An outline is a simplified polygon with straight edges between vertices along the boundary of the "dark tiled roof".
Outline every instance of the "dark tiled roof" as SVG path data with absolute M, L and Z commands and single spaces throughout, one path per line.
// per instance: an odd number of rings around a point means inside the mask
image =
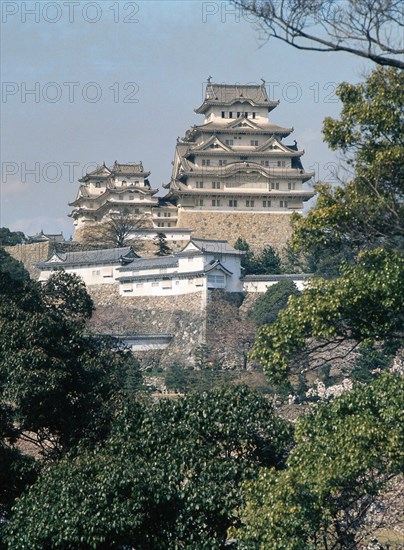
M 216 84 L 212 83 L 207 85 L 205 93 L 205 100 L 215 100 L 227 103 L 239 99 L 248 99 L 257 103 L 265 103 L 269 101 L 266 91 L 265 86 L 261 85 Z
M 113 168 L 113 172 L 121 173 L 122 174 L 141 174 L 144 172 L 142 163 L 137 164 L 133 164 L 129 163 L 125 164 L 121 164 L 116 161 L 115 162 Z
M 190 241 L 202 251 L 204 252 L 216 254 L 221 254 L 225 253 L 230 254 L 241 255 L 245 253 L 238 250 L 233 247 L 225 240 L 212 240 L 192 237 Z M 187 253 L 184 249 L 179 253 Z
M 129 247 L 124 247 L 122 248 L 102 249 L 73 252 L 57 253 L 56 255 L 59 261 L 49 261 L 51 258 L 44 262 L 36 264 L 36 267 L 41 268 L 45 268 L 73 266 L 77 266 L 89 264 L 99 264 L 118 263 L 124 261 L 131 261 L 137 257 L 136 253 Z
M 28 240 L 30 243 L 41 242 L 56 242 L 60 243 L 65 241 L 64 237 L 62 232 L 61 232 L 57 234 L 53 234 L 45 233 L 41 230 L 41 232 L 33 236 L 28 236 Z
M 118 271 L 122 272 L 150 269 L 170 267 L 174 267 L 178 266 L 178 257 L 171 255 L 167 256 L 151 258 L 138 258 L 133 261 L 129 266 L 123 267 Z

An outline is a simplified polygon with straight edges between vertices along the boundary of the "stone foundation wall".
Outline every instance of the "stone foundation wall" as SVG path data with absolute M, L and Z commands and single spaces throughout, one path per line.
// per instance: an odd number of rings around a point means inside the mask
M 21 261 L 33 279 L 38 279 L 40 272 L 34 267 L 34 264 L 45 261 L 50 257 L 53 249 L 53 244 L 48 242 L 42 243 L 23 244 L 12 246 L 3 247 L 12 257 L 19 261 Z
M 173 338 L 168 346 L 163 352 L 159 351 L 142 352 L 143 364 L 156 366 L 157 361 L 162 368 L 177 362 L 183 365 L 193 364 L 195 347 L 205 342 L 205 334 L 206 314 L 205 310 L 206 296 L 201 292 L 179 296 L 157 297 L 132 297 L 120 296 L 118 292 L 118 285 L 95 285 L 87 288 L 95 303 L 96 310 L 89 324 L 90 329 L 97 333 L 116 334 L 126 334 L 135 333 L 172 334 Z
M 291 236 L 290 213 L 283 214 L 279 213 L 233 212 L 222 212 L 184 211 L 179 209 L 177 227 L 188 227 L 193 229 L 193 236 L 196 237 L 227 240 L 232 246 L 238 237 L 246 239 L 254 252 L 258 252 L 269 244 L 279 251 L 283 249 Z
M 91 246 L 97 245 L 98 246 L 105 241 L 105 248 L 115 247 L 112 241 L 104 238 L 102 232 L 98 226 L 83 226 L 75 230 L 74 237 L 74 242 L 79 243 L 85 247 L 86 245 Z M 158 249 L 154 241 L 153 240 L 137 239 L 127 239 L 124 246 L 133 246 L 134 250 L 141 256 L 150 257 L 155 256 Z M 173 252 L 177 252 L 186 246 L 187 241 L 183 240 L 173 241 L 167 239 L 167 244 Z M 164 228 L 155 231 L 164 232 Z

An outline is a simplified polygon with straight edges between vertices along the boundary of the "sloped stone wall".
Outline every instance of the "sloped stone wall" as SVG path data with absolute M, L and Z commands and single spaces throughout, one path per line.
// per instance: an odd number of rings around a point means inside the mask
M 53 245 L 47 241 L 43 243 L 39 243 L 25 244 L 3 247 L 13 258 L 22 262 L 32 278 L 38 279 L 40 272 L 34 266 L 34 264 L 45 261 L 48 259 L 51 254 Z
M 238 212 L 220 212 L 184 211 L 179 209 L 177 227 L 188 227 L 193 229 L 193 236 L 211 239 L 224 239 L 233 245 L 238 237 L 246 239 L 253 251 L 258 252 L 269 244 L 279 251 L 284 248 L 291 235 L 290 213 L 280 213 Z
M 204 305 L 206 301 L 203 291 L 181 296 L 153 297 L 134 297 L 120 296 L 118 292 L 118 285 L 95 285 L 87 288 L 96 306 L 95 314 L 89 324 L 89 328 L 97 333 L 116 334 L 147 333 L 156 334 L 172 334 L 173 338 L 168 347 L 162 352 L 151 351 L 141 353 L 145 363 L 155 365 L 158 357 L 159 365 L 165 367 L 177 362 L 182 365 L 189 365 L 193 363 L 195 348 L 204 342 L 206 314 Z

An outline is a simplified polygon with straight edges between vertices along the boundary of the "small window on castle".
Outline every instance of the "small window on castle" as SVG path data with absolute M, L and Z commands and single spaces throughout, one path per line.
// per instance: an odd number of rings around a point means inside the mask
M 210 159 L 203 159 L 202 162 L 202 166 L 210 166 Z
M 252 118 L 255 119 L 256 117 L 256 112 L 253 112 L 252 114 Z
M 285 167 L 285 161 L 278 161 L 277 164 L 278 167 Z
M 134 197 L 131 193 L 129 196 L 129 200 L 134 200 Z
M 195 205 L 198 206 L 203 206 L 203 199 L 201 199 L 197 198 L 196 200 L 195 198 Z
M 229 206 L 232 207 L 237 207 L 237 199 L 230 199 L 229 202 Z
M 127 183 L 126 180 L 122 180 L 122 185 L 126 184 Z
M 215 189 L 220 189 L 220 182 L 212 182 L 212 188 Z
M 124 196 L 123 195 L 119 195 L 119 200 L 123 200 L 124 198 Z
M 224 118 L 225 118 L 225 113 L 223 110 L 221 113 L 221 117 Z
M 199 188 L 200 189 L 204 187 L 204 182 L 202 181 L 197 181 L 196 184 L 196 188 Z
M 280 201 L 280 207 L 283 208 L 287 208 L 288 206 L 288 201 Z
M 248 114 L 250 114 L 248 112 L 244 112 L 244 118 L 248 118 Z
M 237 112 L 237 118 L 239 118 L 241 113 L 239 112 Z
M 227 160 L 219 160 L 219 166 L 225 166 L 227 164 Z
M 228 145 L 233 145 L 234 143 L 233 139 L 227 139 L 226 141 L 225 139 L 225 144 Z
M 96 188 L 100 188 L 101 186 L 101 182 L 96 182 L 95 186 Z
M 232 119 L 233 117 L 233 112 L 230 111 L 229 114 L 229 118 Z
M 271 207 L 271 201 L 269 200 L 263 200 L 263 207 Z
M 258 146 L 258 142 L 259 144 L 258 140 L 250 140 L 250 145 L 253 146 Z
M 295 182 L 289 182 L 288 185 L 288 189 L 291 190 L 295 190 L 296 186 Z
M 279 190 L 279 182 L 272 182 L 271 184 L 271 188 L 274 189 Z
M 254 203 L 255 204 L 254 200 L 246 200 L 246 207 L 254 207 Z

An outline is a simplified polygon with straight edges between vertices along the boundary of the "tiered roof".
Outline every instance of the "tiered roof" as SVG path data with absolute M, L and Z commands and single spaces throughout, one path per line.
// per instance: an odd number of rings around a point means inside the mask
M 268 98 L 264 82 L 260 85 L 239 85 L 219 84 L 211 83 L 209 79 L 205 93 L 205 98 L 203 103 L 199 108 L 195 109 L 196 113 L 201 114 L 205 113 L 211 106 L 230 106 L 237 102 L 245 102 L 257 107 L 268 107 L 269 111 L 275 108 L 279 103 L 279 101 L 273 101 Z

